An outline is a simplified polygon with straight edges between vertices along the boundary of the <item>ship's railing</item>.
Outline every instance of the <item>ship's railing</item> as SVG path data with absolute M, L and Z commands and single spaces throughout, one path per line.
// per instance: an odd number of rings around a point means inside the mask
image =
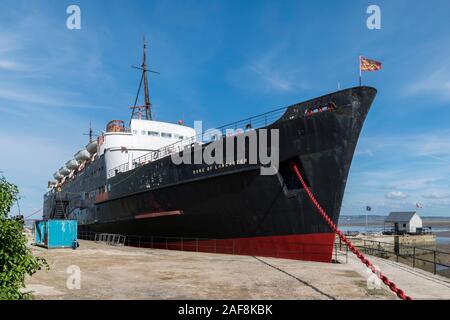
M 125 242 L 126 238 L 126 236 L 118 234 L 117 234 L 116 234 L 96 233 L 94 237 L 94 241 L 97 242 L 115 246 L 123 246 Z
M 132 164 L 133 162 L 132 168 L 127 168 L 126 170 L 134 169 L 139 166 L 168 156 L 175 153 L 183 151 L 185 147 L 192 147 L 197 143 L 203 144 L 225 137 L 240 134 L 246 131 L 265 127 L 271 124 L 280 118 L 286 111 L 288 107 L 280 107 L 276 109 L 259 115 L 233 122 L 227 124 L 214 129 L 217 134 L 210 133 L 213 131 L 208 130 L 196 135 L 176 142 L 156 150 L 151 151 L 137 158 L 133 159 Z M 108 178 L 113 177 L 124 170 L 124 165 L 129 165 L 127 163 L 111 169 L 108 172 Z
M 439 274 L 446 277 L 450 277 L 450 251 L 437 250 L 434 245 L 430 245 L 429 247 L 405 245 L 400 243 L 392 243 L 370 240 L 356 237 L 351 239 L 352 243 L 361 251 L 367 254 L 398 262 L 436 274 Z M 336 240 L 341 251 L 343 247 L 346 247 L 340 240 Z
M 126 163 L 124 163 L 112 169 L 108 170 L 107 177 L 108 179 L 115 176 L 116 175 L 120 173 L 125 172 L 129 170 L 129 166 L 128 162 Z
M 220 132 L 220 136 L 215 135 L 206 131 L 196 135 L 166 146 L 139 157 L 133 159 L 133 163 L 137 165 L 160 159 L 175 153 L 180 152 L 186 147 L 193 147 L 196 142 L 201 144 L 210 142 L 224 137 L 236 135 L 246 131 L 261 128 L 267 126 L 280 118 L 284 114 L 288 107 L 281 107 L 281 108 L 255 116 L 227 124 L 214 129 L 217 133 Z
M 196 140 L 196 136 L 185 139 L 173 144 L 164 147 L 157 150 L 153 150 L 139 157 L 133 159 L 132 163 L 133 169 L 144 164 L 160 159 L 175 153 L 180 152 L 186 147 L 192 147 L 197 144 Z
M 146 236 L 132 235 L 116 235 L 125 241 L 122 243 L 126 246 L 142 248 L 185 251 L 227 254 L 238 255 L 255 255 L 255 248 L 250 252 L 238 245 L 240 240 L 230 239 L 217 239 L 205 238 L 183 237 Z M 257 249 L 256 255 L 292 259 L 296 259 L 301 258 L 306 260 L 323 259 L 329 259 L 329 254 L 324 253 L 333 249 L 332 262 L 344 263 L 348 260 L 347 257 L 348 251 L 339 252 L 339 243 L 327 244 L 314 243 L 310 244 L 290 242 L 290 247 L 296 249 L 288 250 L 264 248 Z M 114 238 L 112 234 L 102 234 L 91 232 L 84 232 L 78 231 L 78 238 L 82 240 L 87 240 L 99 242 L 99 239 L 118 239 L 118 237 Z

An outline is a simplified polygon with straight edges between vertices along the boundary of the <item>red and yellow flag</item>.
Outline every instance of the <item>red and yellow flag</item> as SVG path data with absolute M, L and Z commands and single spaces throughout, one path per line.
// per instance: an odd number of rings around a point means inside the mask
M 380 62 L 362 57 L 360 59 L 360 70 L 363 71 L 377 71 L 381 69 L 382 67 L 382 66 L 381 62 Z

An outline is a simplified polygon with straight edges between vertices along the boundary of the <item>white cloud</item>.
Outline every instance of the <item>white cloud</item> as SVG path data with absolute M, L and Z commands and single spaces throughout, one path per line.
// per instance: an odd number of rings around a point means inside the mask
M 43 194 L 47 191 L 47 181 L 51 179 L 54 172 L 66 161 L 72 158 L 77 149 L 80 145 L 74 141 L 83 139 L 75 136 L 71 133 L 58 131 L 58 135 L 51 137 L 44 137 L 42 132 L 36 132 L 35 135 L 27 134 L 18 130 L 14 132 L 0 131 L 0 144 L 5 152 L 0 153 L 0 170 L 9 181 L 18 185 L 21 198 L 20 204 L 23 212 L 27 214 L 43 206 L 42 205 Z
M 427 177 L 423 178 L 419 176 L 416 178 L 409 178 L 396 180 L 389 183 L 389 187 L 396 189 L 418 190 L 423 189 L 429 188 L 429 187 L 433 182 L 437 181 L 437 178 L 429 178 Z
M 389 155 L 389 159 L 392 159 L 397 156 L 403 158 L 407 155 L 409 157 L 427 157 L 431 159 L 446 162 L 450 162 L 450 139 L 447 138 L 450 136 L 450 130 L 436 130 L 425 134 L 421 134 L 397 136 L 396 137 L 380 135 L 369 137 L 363 137 L 358 144 L 356 155 L 363 154 L 367 149 L 373 154 Z
M 0 69 L 9 70 L 19 70 L 23 69 L 23 66 L 20 64 L 12 60 L 5 59 L 1 59 L 0 57 Z
M 0 33 L 0 72 L 2 69 L 8 71 L 23 70 L 23 65 L 17 61 L 17 57 L 13 53 L 17 50 L 18 46 L 17 44 L 18 42 L 15 36 L 8 34 L 4 33 Z M 14 59 L 12 58 L 14 55 Z
M 246 64 L 230 72 L 227 77 L 230 82 L 237 86 L 242 87 L 246 90 L 263 91 L 272 91 L 285 93 L 300 90 L 305 90 L 310 87 L 303 77 L 299 76 L 302 72 L 304 68 L 302 64 L 297 61 L 293 63 L 286 57 L 287 53 L 288 40 L 281 40 L 279 44 L 271 47 L 271 49 L 262 54 L 259 52 L 253 56 L 252 60 Z
M 279 91 L 293 91 L 296 87 L 296 83 L 288 79 L 272 68 L 266 63 L 262 61 L 259 62 L 248 67 L 248 70 L 252 71 L 256 76 L 258 76 L 264 85 L 272 89 Z
M 19 47 L 19 42 L 15 36 L 11 34 L 8 34 L 4 32 L 0 32 L 0 54 L 3 53 L 9 52 L 15 50 Z
M 101 109 L 107 108 L 108 107 L 97 106 L 83 102 L 78 100 L 78 94 L 72 92 L 57 90 L 53 88 L 41 87 L 35 87 L 31 88 L 26 86 L 18 85 L 8 85 L 2 84 L 0 90 L 0 100 L 5 100 L 11 102 L 15 102 L 27 104 L 33 104 L 43 106 L 49 106 L 61 108 L 78 108 Z
M 21 198 L 20 207 L 25 214 L 42 206 L 43 193 L 46 192 L 47 181 L 52 178 L 52 174 L 82 146 L 86 144 L 86 136 L 81 135 L 86 130 L 91 119 L 95 128 L 101 128 L 96 123 L 100 117 L 110 117 L 110 112 L 96 112 L 92 109 L 110 109 L 109 103 L 119 103 L 110 99 L 111 93 L 116 91 L 115 98 L 122 93 L 116 89 L 116 83 L 102 65 L 103 52 L 99 40 L 99 34 L 96 28 L 69 35 L 64 23 L 60 24 L 60 19 L 48 16 L 48 10 L 42 10 L 41 6 L 31 7 L 24 16 L 22 10 L 13 23 L 0 23 L 0 118 L 0 145 L 3 150 L 0 154 L 0 169 L 8 180 L 19 185 Z M 104 102 L 106 106 L 93 103 L 93 99 Z M 6 5 L 5 10 L 15 10 Z M 35 35 L 44 34 L 44 38 Z M 86 108 L 80 113 L 79 108 Z
M 443 199 L 450 198 L 450 193 L 434 192 L 431 193 L 422 195 L 423 198 L 428 199 Z
M 355 155 L 359 155 L 364 156 L 373 157 L 374 155 L 373 151 L 370 149 L 357 149 L 355 153 Z
M 414 83 L 410 84 L 406 90 L 407 94 L 418 95 L 432 95 L 435 97 L 439 97 L 445 100 L 450 100 L 450 64 L 442 65 L 441 63 L 438 69 L 426 76 L 422 79 Z
M 404 193 L 400 191 L 393 191 L 386 194 L 386 198 L 389 199 L 398 200 L 407 198 L 409 196 Z
M 416 201 L 423 204 L 427 215 L 450 215 L 450 197 L 446 197 L 450 192 L 450 167 L 448 163 L 450 159 L 450 130 L 444 129 L 435 129 L 423 134 L 388 136 L 383 134 L 369 137 L 362 137 L 358 144 L 348 181 L 345 199 L 347 204 L 345 208 L 354 213 L 359 211 L 352 208 L 351 204 L 361 200 L 373 206 L 373 214 L 384 214 L 396 210 L 414 210 Z M 370 150 L 373 156 L 368 158 L 366 150 Z

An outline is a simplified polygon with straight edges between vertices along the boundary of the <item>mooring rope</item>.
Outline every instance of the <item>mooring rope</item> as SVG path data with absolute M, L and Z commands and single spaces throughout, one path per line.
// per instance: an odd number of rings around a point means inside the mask
M 304 180 L 297 165 L 293 161 L 290 165 L 291 168 L 296 175 L 310 199 L 318 211 L 327 223 L 334 233 L 338 235 L 342 242 L 344 242 L 348 247 L 376 276 L 382 280 L 384 284 L 390 288 L 400 299 L 405 300 L 412 300 L 411 297 L 406 295 L 404 291 L 399 288 L 381 272 L 376 270 L 373 264 L 351 243 L 337 227 L 335 223 L 331 219 L 325 211 L 320 205 L 307 185 Z

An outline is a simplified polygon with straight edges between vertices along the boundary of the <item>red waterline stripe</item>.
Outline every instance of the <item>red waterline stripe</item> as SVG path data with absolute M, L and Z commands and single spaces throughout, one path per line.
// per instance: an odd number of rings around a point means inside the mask
M 180 239 L 171 239 L 167 241 L 163 238 L 154 237 L 153 243 L 146 243 L 133 240 L 129 245 L 144 247 L 162 249 L 228 254 L 259 256 L 322 262 L 331 262 L 335 235 L 334 233 L 317 233 L 313 234 L 301 234 L 278 236 L 268 236 L 241 238 L 198 240 L 192 238 Z
M 184 213 L 180 210 L 176 210 L 174 211 L 168 211 L 149 213 L 143 213 L 135 216 L 135 219 L 142 219 L 158 217 L 164 216 L 179 215 L 183 214 Z

